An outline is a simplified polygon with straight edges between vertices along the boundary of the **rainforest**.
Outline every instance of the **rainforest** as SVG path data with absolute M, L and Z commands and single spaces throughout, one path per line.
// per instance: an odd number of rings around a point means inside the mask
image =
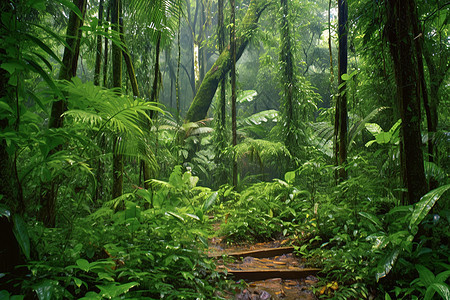
M 450 299 L 450 176 L 450 2 L 441 0 L 1 0 L 0 13 L 0 299 L 234 299 L 238 300 L 299 299 Z

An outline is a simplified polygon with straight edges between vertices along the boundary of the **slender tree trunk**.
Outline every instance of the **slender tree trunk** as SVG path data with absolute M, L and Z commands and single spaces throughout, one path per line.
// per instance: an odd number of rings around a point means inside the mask
M 104 55 L 103 74 L 103 86 L 106 87 L 107 87 L 107 81 L 108 61 L 108 45 L 109 41 L 107 37 L 105 37 L 104 40 Z M 109 22 L 110 20 L 111 4 L 109 1 L 106 10 L 107 11 L 106 22 Z M 105 27 L 105 33 L 109 32 L 108 31 L 107 27 L 106 29 Z
M 94 203 L 97 203 L 98 199 L 100 199 L 102 195 L 103 187 L 103 180 L 104 170 L 103 172 L 104 166 L 100 156 L 97 161 L 96 180 L 97 183 L 95 188 L 94 199 Z M 101 35 L 97 35 L 97 45 L 95 65 L 94 76 L 94 85 L 99 86 L 100 84 L 101 63 L 102 59 L 102 40 Z M 103 4 L 103 0 L 100 0 L 99 4 L 98 21 L 98 26 L 101 26 L 103 22 L 103 10 L 104 12 Z M 101 153 L 103 154 L 103 143 L 100 143 Z M 102 135 L 101 140 L 105 139 Z
M 230 34 L 230 39 L 231 73 L 231 89 L 232 95 L 231 100 L 232 130 L 232 145 L 233 147 L 237 145 L 237 139 L 236 108 L 236 41 L 235 4 L 235 0 L 230 0 L 231 8 L 231 19 L 230 23 L 231 27 Z M 232 160 L 233 164 L 232 169 L 233 174 L 232 175 L 233 185 L 236 189 L 237 185 L 237 165 L 236 158 Z
M 415 0 L 392 0 L 387 2 L 387 7 L 388 21 L 386 28 L 391 54 L 394 64 L 395 77 L 397 88 L 397 97 L 402 121 L 401 132 L 403 157 L 402 166 L 402 176 L 407 188 L 407 199 L 409 204 L 416 203 L 427 191 L 424 170 L 420 125 L 421 114 L 420 109 L 420 80 L 417 73 L 417 67 L 418 63 L 414 46 L 414 22 L 418 21 L 414 19 Z
M 123 155 L 119 153 L 119 145 L 122 140 L 120 136 L 116 136 L 114 140 L 113 145 L 113 177 L 112 198 L 116 198 L 122 195 L 123 187 L 123 174 L 124 166 Z M 122 51 L 120 47 L 113 43 L 112 46 L 112 53 L 113 75 L 113 87 L 117 89 L 117 92 L 120 96 L 122 87 Z M 114 30 L 120 33 L 119 16 L 120 18 L 121 5 L 120 0 L 114 0 L 112 5 L 111 14 L 111 22 Z
M 328 33 L 329 35 L 328 40 L 328 44 L 330 60 L 330 76 L 331 88 L 332 88 L 334 80 L 333 60 L 332 51 L 331 29 L 331 8 L 332 0 L 329 0 L 328 17 Z
M 61 67 L 58 78 L 60 80 L 71 80 L 71 78 L 76 76 L 80 46 L 80 42 L 82 31 L 79 30 L 83 23 L 83 19 L 80 19 L 75 13 L 70 11 L 68 25 L 66 34 L 67 38 L 66 41 L 69 47 L 64 49 L 63 60 L 62 59 L 63 64 Z M 63 125 L 63 119 L 62 115 L 67 109 L 65 100 L 61 100 L 53 102 L 51 116 L 49 122 L 49 128 L 61 128 Z M 84 16 L 86 8 L 86 0 L 74 0 L 73 4 L 78 7 Z
M 218 35 L 219 49 L 219 53 L 223 52 L 225 48 L 225 41 L 224 18 L 224 5 L 223 0 L 219 0 L 218 5 Z M 220 83 L 220 90 L 221 92 L 220 97 L 219 108 L 220 112 L 219 117 L 221 129 L 223 131 L 225 130 L 226 120 L 226 76 L 225 74 Z
M 338 20 L 339 24 L 338 33 L 339 42 L 338 69 L 338 73 L 339 93 L 336 105 L 336 113 L 337 123 L 335 120 L 335 136 L 337 137 L 336 142 L 338 169 L 338 182 L 347 179 L 347 173 L 345 167 L 347 160 L 347 97 L 345 81 L 342 79 L 342 75 L 347 73 L 347 37 L 348 33 L 347 24 L 348 8 L 346 0 L 338 0 Z
M 66 35 L 67 36 L 66 41 L 69 47 L 65 47 L 61 67 L 58 78 L 61 80 L 71 80 L 71 78 L 76 76 L 79 54 L 81 36 L 82 32 L 80 29 L 83 23 L 83 19 L 81 20 L 72 10 L 69 15 L 68 25 Z M 41 208 L 38 215 L 38 220 L 42 221 L 45 227 L 55 227 L 56 215 L 56 203 L 58 191 L 57 179 L 55 178 L 49 183 L 43 183 L 41 186 L 42 189 L 40 202 Z M 63 119 L 62 115 L 67 109 L 66 99 L 61 99 L 53 102 L 49 124 L 49 128 L 59 128 L 63 127 Z M 83 18 L 86 10 L 86 0 L 74 0 L 73 4 L 77 6 L 82 13 Z M 48 153 L 51 155 L 60 150 L 62 146 L 58 146 Z
M 205 118 L 219 83 L 230 70 L 232 65 L 231 58 L 230 47 L 227 47 L 220 55 L 212 67 L 205 76 L 198 91 L 195 96 L 193 101 L 187 113 L 185 122 L 193 122 Z M 257 28 L 257 23 L 261 14 L 270 3 L 270 2 L 263 0 L 251 0 L 248 9 L 239 29 L 237 32 L 236 45 L 236 60 L 238 60 L 244 51 L 254 32 Z
M 299 117 L 294 115 L 293 95 L 294 83 L 293 60 L 290 39 L 290 32 L 288 18 L 289 13 L 288 2 L 287 0 L 280 0 L 281 10 L 281 18 L 280 31 L 281 43 L 280 60 L 282 72 L 282 81 L 284 97 L 283 112 L 285 120 L 284 121 L 285 139 L 285 143 L 292 154 L 296 152 L 296 147 L 295 126 L 295 122 L 294 118 Z
M 97 47 L 95 64 L 94 77 L 94 85 L 100 86 L 100 71 L 101 67 L 102 49 L 102 42 L 101 35 L 98 35 L 96 39 L 97 43 Z M 100 0 L 99 4 L 98 21 L 98 26 L 102 26 L 103 18 L 103 0 Z
M 154 78 L 151 93 L 150 101 L 153 102 L 157 102 L 158 100 L 159 82 L 160 84 L 161 79 L 159 63 L 160 55 L 161 35 L 162 34 L 158 34 L 157 38 L 157 42 L 155 52 L 155 61 L 154 74 Z M 153 118 L 154 114 L 153 110 L 152 112 L 151 110 L 151 118 Z
M 215 159 L 217 167 L 215 177 L 215 183 L 217 187 L 227 182 L 228 177 L 227 166 L 223 152 L 228 143 L 227 141 L 226 124 L 226 75 L 220 82 L 220 96 L 217 103 L 218 103 L 216 112 L 215 125 Z M 223 14 L 224 6 L 224 0 L 218 0 L 218 23 L 217 27 L 218 43 L 219 53 L 223 52 L 225 48 L 224 12 Z
M 160 68 L 159 66 L 160 52 L 161 36 L 159 33 L 157 37 L 157 42 L 155 52 L 155 57 L 154 78 L 150 98 L 150 102 L 158 102 L 159 86 L 161 79 Z M 149 167 L 145 167 L 144 163 L 144 182 L 146 182 L 152 178 L 152 173 Z M 150 117 L 154 122 L 157 117 L 156 112 L 150 110 Z M 157 155 L 158 139 L 158 135 L 156 135 L 156 141 L 155 156 Z M 147 182 L 146 187 L 147 188 L 149 187 Z
M 181 6 L 180 6 L 178 18 L 178 23 L 177 42 L 178 52 L 177 61 L 176 82 L 176 117 L 177 123 L 179 122 L 180 118 L 180 99 L 179 95 L 180 89 L 179 79 L 180 75 L 181 53 L 181 43 L 180 39 L 181 31 Z

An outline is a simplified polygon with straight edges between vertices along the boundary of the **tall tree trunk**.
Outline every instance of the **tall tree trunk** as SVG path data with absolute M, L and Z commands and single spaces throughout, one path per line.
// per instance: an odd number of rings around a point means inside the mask
M 103 74 L 103 86 L 106 87 L 107 87 L 107 81 L 108 61 L 108 46 L 109 40 L 106 36 L 104 39 L 104 55 Z M 106 22 L 110 22 L 111 2 L 109 1 L 106 9 L 107 13 L 106 18 Z M 105 34 L 107 34 L 108 30 L 106 26 L 105 30 Z
M 339 25 L 338 32 L 339 44 L 338 67 L 338 75 L 339 93 L 336 102 L 336 108 L 334 126 L 334 138 L 335 160 L 337 168 L 336 177 L 336 181 L 340 182 L 347 179 L 347 172 L 345 168 L 347 161 L 347 97 L 345 81 L 342 79 L 342 75 L 347 73 L 347 36 L 348 32 L 347 27 L 347 19 L 348 11 L 347 0 L 338 0 L 338 19 Z
M 100 86 L 100 71 L 101 67 L 102 47 L 102 39 L 100 34 L 96 38 L 97 45 L 96 56 L 95 64 L 94 77 L 94 85 Z M 98 26 L 102 26 L 103 18 L 103 0 L 100 0 L 99 4 L 98 21 Z
M 237 145 L 237 139 L 236 108 L 236 43 L 235 10 L 235 0 L 230 0 L 231 8 L 231 19 L 230 23 L 231 27 L 230 32 L 230 39 L 231 73 L 231 89 L 232 95 L 231 100 L 232 130 L 232 145 L 233 147 Z M 237 187 L 237 166 L 236 157 L 232 161 L 233 164 L 232 169 L 232 183 L 235 188 Z
M 436 128 L 433 123 L 433 118 L 430 105 L 430 100 L 428 94 L 424 69 L 423 56 L 423 39 L 424 37 L 422 32 L 420 32 L 418 22 L 417 11 L 415 7 L 412 11 L 412 17 L 415 21 L 412 22 L 413 26 L 414 39 L 417 61 L 418 71 L 418 75 L 420 82 L 420 89 L 422 94 L 423 106 L 425 110 L 426 119 L 427 123 L 428 139 L 427 143 L 428 153 L 428 161 L 433 163 L 434 159 L 434 149 L 432 136 L 436 132 Z M 428 187 L 431 189 L 437 188 L 438 184 L 436 180 L 433 176 L 430 176 L 428 183 Z
M 221 90 L 219 105 L 219 112 L 220 110 L 219 119 L 219 123 L 222 131 L 225 131 L 226 119 L 226 74 L 220 81 L 220 92 Z M 218 35 L 219 49 L 219 53 L 223 52 L 225 48 L 225 41 L 224 18 L 224 5 L 223 0 L 218 0 Z
M 281 9 L 280 7 L 281 13 L 280 33 L 281 43 L 280 60 L 282 71 L 282 81 L 284 97 L 283 110 L 284 124 L 283 124 L 285 132 L 285 143 L 292 154 L 296 152 L 296 144 L 295 129 L 293 123 L 295 124 L 294 118 L 299 117 L 294 114 L 293 96 L 294 88 L 293 56 L 291 51 L 290 32 L 288 18 L 289 15 L 288 0 L 280 0 Z
M 104 173 L 103 169 L 104 169 L 103 163 L 100 156 L 97 160 L 96 181 L 97 183 L 95 189 L 94 198 L 93 200 L 96 204 L 99 198 L 100 199 L 102 195 L 103 189 L 103 177 Z M 94 85 L 99 86 L 100 84 L 101 63 L 102 59 L 102 39 L 101 35 L 97 35 L 97 44 L 95 65 L 94 76 Z M 103 4 L 103 0 L 100 0 L 99 4 L 98 21 L 98 26 L 101 26 L 103 22 L 103 10 L 104 12 Z M 103 149 L 103 143 L 100 143 L 101 152 L 104 154 Z M 101 140 L 105 139 L 102 135 Z
M 112 198 L 116 198 L 122 195 L 123 187 L 123 174 L 124 166 L 123 155 L 119 153 L 119 143 L 123 141 L 120 136 L 114 137 L 113 148 L 113 177 Z M 122 83 L 122 51 L 120 47 L 114 43 L 112 45 L 112 53 L 113 75 L 113 87 L 117 89 L 117 93 L 121 95 Z M 121 5 L 120 0 L 114 0 L 112 4 L 111 15 L 111 22 L 114 30 L 120 34 L 120 29 L 119 20 L 121 12 Z
M 187 113 L 185 122 L 193 122 L 205 118 L 219 83 L 230 70 L 232 65 L 231 58 L 230 47 L 227 47 L 220 55 L 215 63 L 207 73 L 199 88 Z M 238 60 L 244 51 L 254 32 L 257 28 L 257 23 L 261 14 L 270 3 L 270 2 L 263 0 L 251 0 L 246 14 L 236 35 L 236 60 Z
M 178 22 L 177 42 L 178 52 L 177 61 L 176 82 L 176 111 L 176 117 L 177 123 L 179 122 L 180 118 L 180 99 L 179 95 L 180 89 L 179 78 L 180 74 L 181 54 L 181 43 L 180 39 L 181 33 L 181 5 L 179 9 Z
M 154 78 L 151 93 L 150 101 L 153 102 L 157 102 L 158 100 L 159 84 L 161 81 L 160 69 L 159 65 L 160 53 L 161 38 L 161 34 L 159 33 L 157 37 L 157 42 L 155 52 L 155 61 L 154 74 Z M 154 113 L 155 112 L 151 111 L 151 118 L 153 118 Z
M 419 87 L 420 83 L 417 72 L 417 67 L 418 63 L 414 46 L 414 26 L 413 22 L 418 22 L 414 18 L 415 0 L 392 0 L 387 2 L 387 15 L 388 15 L 386 28 L 391 54 L 394 64 L 395 77 L 397 88 L 397 99 L 402 121 L 401 132 L 403 159 L 402 164 L 402 176 L 407 188 L 407 200 L 410 205 L 416 202 L 426 193 L 426 182 L 424 170 L 420 125 L 421 114 L 420 109 L 420 91 Z
M 58 78 L 60 80 L 71 80 L 71 78 L 76 76 L 79 54 L 81 36 L 82 32 L 80 29 L 83 23 L 83 19 L 80 19 L 72 10 L 69 15 L 68 25 L 66 33 L 66 42 L 69 47 L 65 47 L 63 55 L 63 59 Z M 56 219 L 56 203 L 58 191 L 58 185 L 55 178 L 49 183 L 43 183 L 41 186 L 42 189 L 40 202 L 41 208 L 38 215 L 38 220 L 42 221 L 45 227 L 54 227 Z M 67 109 L 66 99 L 61 99 L 53 102 L 49 124 L 49 128 L 59 128 L 63 127 L 63 119 L 62 115 Z M 77 6 L 82 13 L 82 17 L 84 18 L 87 3 L 86 0 L 74 0 L 73 4 Z M 62 148 L 61 146 L 58 146 L 48 153 L 51 155 Z
M 328 36 L 329 34 L 328 40 L 328 44 L 330 60 L 330 78 L 331 88 L 332 88 L 334 80 L 334 76 L 333 61 L 332 49 L 331 24 L 331 8 L 332 0 L 329 0 L 328 17 Z
M 339 45 L 338 66 L 338 74 L 339 94 L 336 102 L 335 127 L 335 139 L 336 159 L 338 163 L 337 181 L 342 181 L 347 179 L 347 173 L 345 167 L 347 160 L 347 98 L 345 81 L 342 79 L 342 75 L 347 73 L 347 38 L 348 33 L 347 24 L 348 8 L 346 0 L 338 0 L 338 21 L 339 25 L 338 32 Z
M 221 81 L 220 79 L 220 96 L 217 103 L 218 103 L 216 112 L 215 125 L 215 159 L 217 167 L 214 181 L 217 187 L 227 182 L 228 176 L 228 169 L 223 152 L 228 143 L 226 129 L 226 75 Z M 218 0 L 218 23 L 217 27 L 218 43 L 219 53 L 222 53 L 225 47 L 224 12 L 223 14 L 224 6 L 224 0 Z
M 72 11 L 70 11 L 68 25 L 66 34 L 67 38 L 66 41 L 69 47 L 64 48 L 63 61 L 62 59 L 63 64 L 61 67 L 58 78 L 60 80 L 71 80 L 71 78 L 76 76 L 79 54 L 81 36 L 82 32 L 80 28 L 83 24 L 83 19 L 81 19 Z M 61 100 L 53 102 L 49 125 L 50 128 L 61 128 L 63 125 L 63 119 L 62 115 L 67 109 L 65 100 Z M 84 16 L 86 8 L 86 0 L 74 0 L 73 4 L 77 6 Z
M 161 34 L 159 33 L 157 37 L 157 42 L 155 50 L 155 57 L 154 78 L 150 98 L 150 102 L 158 102 L 159 86 L 161 81 L 161 77 L 159 63 L 160 56 Z M 144 182 L 148 182 L 152 177 L 152 173 L 149 167 L 145 167 L 144 163 Z M 150 110 L 150 117 L 154 122 L 157 117 L 156 112 Z M 158 141 L 158 137 L 156 134 L 156 142 L 155 157 L 157 154 Z M 150 186 L 146 185 L 147 189 Z

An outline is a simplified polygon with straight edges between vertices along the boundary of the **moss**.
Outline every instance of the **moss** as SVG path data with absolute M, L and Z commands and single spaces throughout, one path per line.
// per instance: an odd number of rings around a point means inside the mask
M 231 69 L 231 63 L 230 50 L 228 45 L 205 76 L 195 96 L 186 116 L 185 122 L 194 122 L 205 118 L 220 81 Z M 240 58 L 257 27 L 257 23 L 261 14 L 268 5 L 267 1 L 259 0 L 252 0 L 244 18 L 238 30 L 236 42 L 237 46 L 236 61 Z

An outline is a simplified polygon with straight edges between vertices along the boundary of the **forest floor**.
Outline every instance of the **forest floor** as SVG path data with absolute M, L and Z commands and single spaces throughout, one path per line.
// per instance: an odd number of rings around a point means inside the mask
M 296 300 L 310 300 L 317 299 L 312 291 L 312 287 L 316 285 L 319 280 L 314 276 L 320 269 L 309 268 L 305 268 L 305 260 L 294 255 L 294 247 L 290 246 L 291 241 L 287 239 L 270 241 L 270 242 L 251 244 L 227 245 L 220 236 L 210 239 L 208 255 L 216 259 L 218 270 L 227 273 L 236 281 L 240 280 L 242 289 L 228 294 L 227 299 L 246 300 L 266 300 L 271 299 Z M 214 227 L 218 227 L 217 223 Z

